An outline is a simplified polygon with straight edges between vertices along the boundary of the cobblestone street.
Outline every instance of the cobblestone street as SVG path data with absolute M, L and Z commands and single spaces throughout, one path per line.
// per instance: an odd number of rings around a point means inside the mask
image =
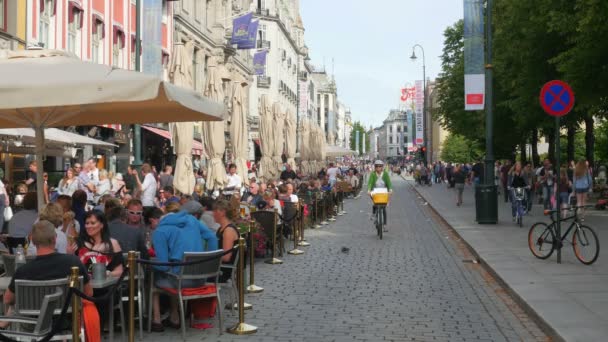
M 188 341 L 454 341 L 547 341 L 547 337 L 512 300 L 490 275 L 473 262 L 469 253 L 440 222 L 404 180 L 394 177 L 395 193 L 388 211 L 389 231 L 382 240 L 378 240 L 369 217 L 371 203 L 364 195 L 359 199 L 346 201 L 345 210 L 349 213 L 321 229 L 306 232 L 311 246 L 306 248 L 304 255 L 297 256 L 285 255 L 283 265 L 267 265 L 260 262 L 256 263 L 256 284 L 266 289 L 261 294 L 246 295 L 246 301 L 253 304 L 253 310 L 246 313 L 246 322 L 259 328 L 257 334 L 239 337 L 225 333 L 219 337 L 217 328 L 204 331 L 188 329 Z M 160 334 L 146 334 L 145 341 L 163 341 L 182 338 L 177 330 L 169 330 Z M 225 326 L 232 326 L 237 318 L 236 314 L 225 311 Z M 350 248 L 348 253 L 341 252 L 342 247 Z

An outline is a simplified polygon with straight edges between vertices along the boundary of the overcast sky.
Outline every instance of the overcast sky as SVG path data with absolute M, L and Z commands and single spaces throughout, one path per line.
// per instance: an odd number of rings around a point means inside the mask
M 324 63 L 328 73 L 332 73 L 332 58 L 333 58 L 339 101 L 351 108 L 354 121 L 359 120 L 366 125 L 380 125 L 390 110 L 399 106 L 400 90 L 404 84 L 413 85 L 413 81 L 422 79 L 422 60 L 420 50 L 415 50 L 419 60 L 413 63 L 410 59 L 413 44 L 419 44 L 424 47 L 426 56 L 426 76 L 434 79 L 440 71 L 440 57 L 442 50 L 444 29 L 463 17 L 463 0 L 301 0 L 301 11 L 305 29 L 305 38 L 314 65 L 322 67 Z

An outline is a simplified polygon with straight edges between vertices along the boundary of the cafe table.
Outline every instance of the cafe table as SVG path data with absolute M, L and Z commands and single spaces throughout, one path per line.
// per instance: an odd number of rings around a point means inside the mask
M 104 279 L 92 279 L 91 277 L 90 283 L 93 289 L 106 289 L 111 287 L 117 283 L 119 279 L 118 277 L 108 276 Z M 109 310 L 109 315 L 108 319 L 109 329 L 109 340 L 114 342 L 114 290 L 110 294 L 109 303 L 110 301 Z M 125 327 L 121 326 L 123 341 L 125 337 Z M 120 324 L 124 325 L 124 316 Z M 2 278 L 0 277 L 0 283 Z

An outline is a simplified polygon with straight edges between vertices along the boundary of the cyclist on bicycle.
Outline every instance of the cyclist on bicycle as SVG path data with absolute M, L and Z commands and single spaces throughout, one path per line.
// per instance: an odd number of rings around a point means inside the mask
M 392 191 L 392 186 L 389 174 L 384 167 L 384 162 L 380 160 L 376 160 L 374 163 L 374 170 L 370 173 L 369 177 L 368 186 L 368 195 L 370 195 L 374 189 L 381 188 L 386 188 L 389 193 L 393 192 Z M 386 221 L 386 210 L 384 210 L 383 217 L 385 223 Z M 377 208 L 374 205 L 373 210 L 374 218 L 375 216 Z M 384 231 L 388 231 L 386 224 Z

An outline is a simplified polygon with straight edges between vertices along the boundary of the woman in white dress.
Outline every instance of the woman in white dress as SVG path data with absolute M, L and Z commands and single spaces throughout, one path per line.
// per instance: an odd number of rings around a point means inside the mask
M 107 170 L 103 169 L 99 170 L 99 182 L 96 187 L 95 199 L 94 200 L 96 204 L 102 196 L 107 194 L 111 194 L 112 185 L 109 178 L 108 179 L 108 174 Z

